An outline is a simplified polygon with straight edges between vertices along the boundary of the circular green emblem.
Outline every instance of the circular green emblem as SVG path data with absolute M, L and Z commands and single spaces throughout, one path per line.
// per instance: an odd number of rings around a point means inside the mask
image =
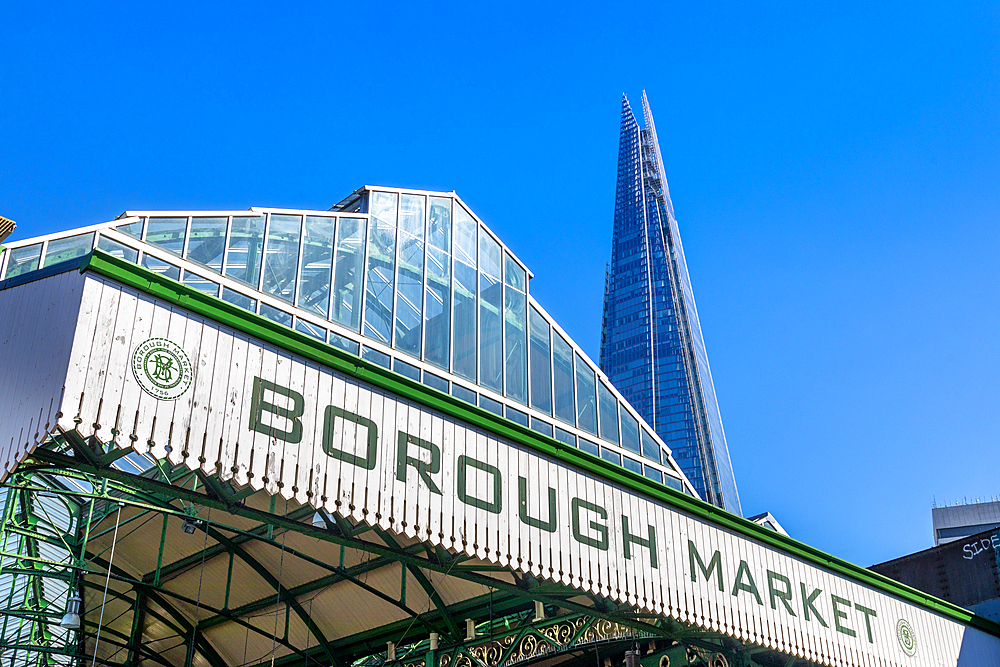
M 190 359 L 181 347 L 166 338 L 151 338 L 140 344 L 135 350 L 132 360 L 132 370 L 137 381 L 144 391 L 160 400 L 175 400 L 184 394 L 191 386 L 193 379 L 193 369 Z
M 914 630 L 908 621 L 904 619 L 900 619 L 897 624 L 896 629 L 897 638 L 901 648 L 907 655 L 912 657 L 916 652 L 916 643 Z

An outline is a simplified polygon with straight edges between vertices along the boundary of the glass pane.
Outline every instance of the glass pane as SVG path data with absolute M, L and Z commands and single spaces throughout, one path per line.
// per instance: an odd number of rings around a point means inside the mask
M 644 471 L 644 475 L 648 478 L 657 482 L 663 483 L 663 476 L 662 472 L 650 466 L 646 466 Z
M 183 285 L 184 284 L 207 294 L 214 296 L 218 296 L 219 290 L 219 285 L 212 281 L 189 271 L 184 271 Z
M 427 268 L 425 298 L 425 331 L 424 354 L 425 360 L 444 369 L 448 369 L 450 345 L 450 312 L 451 308 L 450 297 L 451 290 L 450 279 L 450 258 L 448 254 L 430 245 L 427 249 Z
M 94 237 L 94 233 L 87 233 L 60 239 L 53 239 L 48 242 L 43 266 L 47 267 L 82 257 L 92 250 Z
M 595 456 L 599 456 L 600 452 L 600 449 L 598 445 L 583 438 L 579 438 L 579 448 L 584 451 Z
M 480 406 L 488 411 L 500 416 L 503 416 L 503 404 L 495 400 L 484 395 L 480 395 Z
M 180 281 L 180 268 L 174 265 L 155 258 L 148 255 L 144 255 L 142 261 L 142 266 L 147 269 L 172 279 Z
M 330 334 L 330 345 L 339 348 L 356 356 L 360 356 L 361 352 L 361 347 L 359 343 L 343 336 L 339 336 L 331 331 Z
M 365 335 L 380 341 L 386 344 L 390 343 L 392 319 L 395 254 L 395 227 L 381 221 L 374 221 L 368 245 L 368 266 L 367 293 L 365 311 Z
M 501 319 L 502 299 L 502 285 L 499 280 L 484 274 L 480 274 L 480 385 L 490 388 L 499 393 L 503 392 L 502 375 L 503 352 Z
M 640 451 L 640 441 L 638 421 L 626 410 L 623 404 L 620 409 L 621 433 L 622 438 L 621 443 L 623 447 L 638 454 Z
M 399 224 L 399 229 L 421 240 L 421 242 L 424 238 L 424 223 L 425 197 L 422 195 L 407 195 L 403 194 L 400 199 Z
M 447 379 L 438 376 L 425 371 L 423 372 L 423 380 L 424 384 L 440 391 L 444 393 L 448 393 L 449 387 L 449 383 Z
M 621 455 L 607 448 L 602 448 L 601 453 L 601 457 L 605 460 L 613 463 L 621 467 L 622 463 Z
M 553 372 L 554 394 L 554 412 L 556 417 L 574 426 L 576 415 L 574 397 L 573 362 L 573 351 L 567 342 L 557 333 L 553 332 Z
M 293 302 L 298 262 L 302 217 L 295 215 L 279 215 L 271 214 L 266 249 L 266 261 L 262 291 L 291 303 Z
M 490 276 L 498 280 L 502 277 L 500 272 L 501 268 L 500 264 L 501 252 L 499 244 L 492 238 L 487 233 L 483 232 L 480 236 L 480 270 Z
M 682 482 L 678 479 L 668 474 L 663 474 L 663 483 L 667 486 L 676 490 L 679 491 L 687 492 Z
M 529 356 L 531 407 L 548 414 L 552 413 L 551 368 L 550 343 L 550 325 L 532 305 L 529 310 L 530 341 Z
M 602 381 L 598 386 L 599 398 L 600 420 L 600 434 L 602 438 L 610 442 L 619 443 L 619 438 L 617 408 L 618 402 L 612 393 Z
M 419 357 L 421 349 L 421 338 L 423 282 L 424 247 L 422 236 L 418 237 L 400 230 L 399 235 L 399 253 L 398 285 L 396 293 L 396 307 L 395 348 L 412 356 Z M 402 200 L 408 200 L 405 195 Z
M 227 302 L 252 312 L 256 312 L 257 300 L 225 287 L 222 287 L 222 299 Z
M 201 264 L 213 269 L 216 273 L 221 273 L 225 246 L 225 239 L 228 220 L 224 217 L 194 217 L 192 221 L 188 246 L 187 259 Z
M 261 258 L 263 241 L 264 217 L 234 217 L 228 243 L 225 275 L 256 288 L 260 274 Z
M 477 255 L 476 250 L 478 225 L 473 217 L 461 205 L 456 203 L 454 210 L 454 255 L 458 260 L 475 267 L 477 263 Z
M 477 359 L 476 270 L 464 263 L 456 261 L 454 265 L 455 274 L 454 285 L 454 312 L 453 341 L 454 357 L 453 370 L 455 374 L 475 382 L 477 369 Z
M 642 454 L 644 457 L 659 463 L 660 461 L 660 453 L 659 446 L 651 435 L 643 429 L 641 434 L 642 444 Z M 664 462 L 668 459 L 664 458 Z
M 302 262 L 298 302 L 299 307 L 326 317 L 328 313 L 333 259 L 335 219 L 331 217 L 307 216 L 305 220 L 303 239 Z
M 144 221 L 145 219 L 141 218 L 134 222 L 123 224 L 116 227 L 117 230 L 141 240 Z
M 138 250 L 135 249 L 103 236 L 98 236 L 98 249 L 118 258 L 132 263 L 136 263 L 138 259 Z
M 383 367 L 387 369 L 390 367 L 390 359 L 389 355 L 385 353 L 366 346 L 364 346 L 362 355 L 364 359 Z
M 523 268 L 518 265 L 514 259 L 509 254 L 505 253 L 505 280 L 506 284 L 521 291 L 525 291 L 526 274 Z
M 146 236 L 146 241 L 179 256 L 182 254 L 187 224 L 187 217 L 167 218 L 160 218 L 150 217 L 148 221 L 148 226 Z
M 359 347 L 359 343 L 350 339 L 334 334 L 331 331 L 329 343 L 334 346 L 357 356 L 360 352 Z
M 9 278 L 27 273 L 36 270 L 39 266 L 42 244 L 39 243 L 19 248 L 12 248 L 7 251 L 9 255 L 8 263 L 4 277 Z
M 521 411 L 515 409 L 509 406 L 506 406 L 506 414 L 507 418 L 526 427 L 528 426 L 528 415 Z
M 531 420 L 531 428 L 534 430 L 550 437 L 553 437 L 553 426 L 550 424 L 532 417 Z
M 326 337 L 326 329 L 301 319 L 296 318 L 295 330 L 322 341 L 325 341 Z
M 260 307 L 260 312 L 259 314 L 277 323 L 290 327 L 292 326 L 293 319 L 291 314 L 261 302 Z
M 477 402 L 477 393 L 456 383 L 452 383 L 452 395 L 459 399 L 475 405 Z
M 577 446 L 576 437 L 575 435 L 556 426 L 555 431 L 555 438 L 564 443 L 575 447 Z
M 636 473 L 641 475 L 643 472 L 643 466 L 641 462 L 626 456 L 624 458 L 624 467 L 629 470 Z
M 333 292 L 333 302 L 330 316 L 331 320 L 355 331 L 359 331 L 360 323 L 366 220 L 351 218 L 340 218 L 338 223 L 335 270 Z
M 451 198 L 431 197 L 430 202 L 430 207 L 428 227 L 428 241 L 429 245 L 447 253 L 451 251 L 451 208 L 452 202 Z
M 371 215 L 373 219 L 392 227 L 396 227 L 397 215 L 397 203 L 398 195 L 395 193 L 377 192 L 373 192 L 371 199 Z
M 579 428 L 597 435 L 596 396 L 596 392 L 594 371 L 590 368 L 580 355 L 576 353 L 576 380 L 577 390 L 576 394 L 577 402 L 577 423 Z
M 506 395 L 512 399 L 527 405 L 527 362 L 526 339 L 526 296 L 522 293 L 508 287 L 505 291 L 505 310 L 504 314 L 505 338 L 505 361 Z
M 405 362 L 399 359 L 393 359 L 393 370 L 398 373 L 408 378 L 418 381 L 420 380 L 420 369 L 413 365 Z

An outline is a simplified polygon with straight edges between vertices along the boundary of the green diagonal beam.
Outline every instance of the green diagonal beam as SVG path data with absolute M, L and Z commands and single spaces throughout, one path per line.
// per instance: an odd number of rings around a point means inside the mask
M 156 589 L 153 585 L 139 581 L 121 572 L 119 568 L 115 567 L 112 570 L 112 579 L 133 586 L 132 590 L 147 591 L 155 591 L 164 599 L 156 601 L 160 606 L 165 606 L 166 598 L 171 598 L 193 606 L 198 604 L 208 613 L 221 617 L 223 622 L 227 621 L 232 622 L 266 638 L 274 639 L 273 635 L 224 610 L 218 609 L 165 588 Z M 185 633 L 184 628 L 177 626 L 168 618 L 148 607 L 144 607 L 149 614 L 155 616 L 174 631 L 178 637 L 183 637 Z M 277 637 L 277 642 L 298 655 L 306 655 L 303 651 L 281 637 Z M 109 589 L 108 596 L 131 602 L 127 594 L 131 591 L 120 592 Z
M 460 638 L 462 635 L 457 623 L 449 611 L 445 602 L 426 576 L 419 568 L 407 568 L 432 601 L 447 625 L 452 638 Z M 376 528 L 376 534 L 390 547 L 400 551 L 402 550 L 397 541 L 383 529 Z
M 287 595 L 287 591 L 277 578 L 258 561 L 245 551 L 241 546 L 234 544 L 225 536 L 207 524 L 203 524 L 202 529 L 207 531 L 210 536 L 218 542 L 225 544 L 229 550 L 242 560 L 273 588 L 279 596 Z M 295 598 L 289 598 L 287 602 L 316 638 L 331 664 L 338 665 L 337 661 L 324 634 Z
M 332 585 L 345 580 L 344 576 L 339 570 L 330 574 L 292 588 L 286 589 L 286 595 L 297 598 L 312 592 Z M 391 564 L 398 562 L 395 558 L 379 557 L 346 569 L 350 575 L 358 576 Z M 233 616 L 240 617 L 250 614 L 274 604 L 275 596 L 271 595 L 230 610 L 229 613 Z M 201 623 L 205 628 L 212 627 L 226 621 L 223 617 L 210 618 Z
M 162 580 L 175 573 L 201 563 L 203 552 L 199 552 L 160 567 L 160 576 Z M 255 539 L 259 533 L 261 537 L 266 531 L 266 524 L 262 524 L 256 527 L 229 539 L 233 544 L 240 545 Z M 206 561 L 229 551 L 220 543 L 207 548 L 204 552 Z M 296 520 L 301 516 L 316 512 L 310 506 L 295 511 L 289 514 L 289 518 Z M 143 580 L 152 581 L 155 575 L 155 571 L 142 575 Z M 308 508 L 308 512 L 302 511 Z

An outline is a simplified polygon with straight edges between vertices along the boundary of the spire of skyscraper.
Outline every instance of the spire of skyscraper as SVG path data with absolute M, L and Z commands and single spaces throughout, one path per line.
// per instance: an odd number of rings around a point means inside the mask
M 626 97 L 623 93 L 612 252 L 606 289 L 600 360 L 602 370 L 666 443 L 691 482 L 705 500 L 740 515 L 741 508 L 685 258 L 669 192 L 652 114 L 644 90 L 642 96 L 644 125 L 641 129 Z

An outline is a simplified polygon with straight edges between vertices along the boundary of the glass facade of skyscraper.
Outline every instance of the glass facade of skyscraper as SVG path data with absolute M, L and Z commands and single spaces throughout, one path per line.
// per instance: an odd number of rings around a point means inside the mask
M 623 95 L 612 252 L 606 288 L 600 365 L 611 381 L 671 448 L 678 463 L 704 499 L 737 514 L 742 512 L 680 237 L 669 194 L 652 115 L 643 92 L 644 127 L 640 127 L 627 99 Z

